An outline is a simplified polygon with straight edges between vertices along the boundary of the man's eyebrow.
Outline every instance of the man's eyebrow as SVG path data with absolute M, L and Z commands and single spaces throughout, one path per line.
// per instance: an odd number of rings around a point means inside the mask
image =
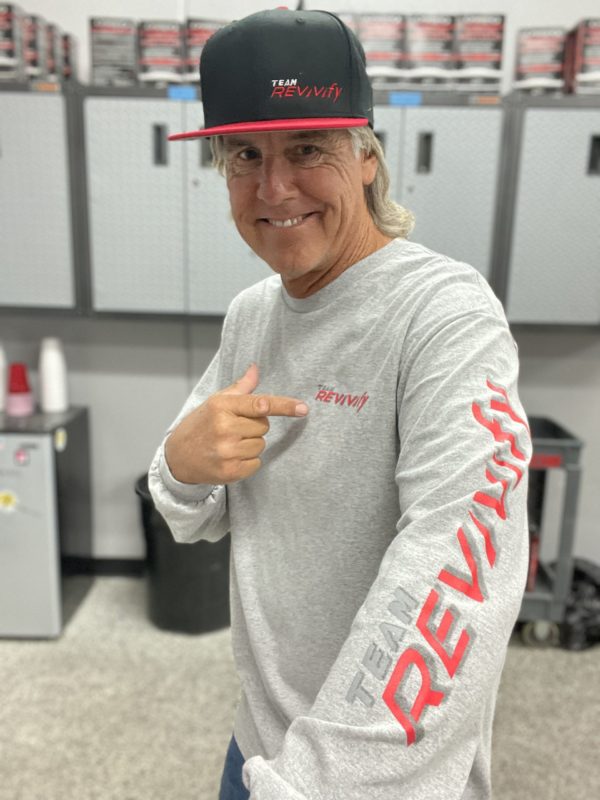
M 306 130 L 302 131 L 291 132 L 290 139 L 293 140 L 324 140 L 330 137 L 332 131 L 328 130 Z M 226 149 L 234 149 L 238 147 L 243 147 L 247 146 L 251 147 L 256 146 L 251 140 L 230 134 L 224 136 L 224 141 Z
M 292 134 L 291 138 L 296 139 L 324 139 L 328 138 L 331 132 L 328 130 L 308 130 L 306 131 L 297 131 Z
M 238 147 L 245 146 L 251 146 L 251 142 L 249 140 L 235 137 L 231 135 L 225 135 L 223 139 L 225 147 L 231 149 Z

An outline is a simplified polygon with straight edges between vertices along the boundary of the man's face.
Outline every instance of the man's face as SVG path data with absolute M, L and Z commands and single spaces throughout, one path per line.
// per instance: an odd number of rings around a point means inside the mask
M 306 296 L 338 275 L 346 268 L 374 250 L 373 239 L 381 236 L 373 224 L 364 200 L 364 186 L 373 182 L 377 168 L 375 157 L 355 156 L 348 131 L 272 132 L 225 136 L 227 182 L 233 217 L 239 232 L 248 245 L 281 276 L 285 286 L 296 297 Z

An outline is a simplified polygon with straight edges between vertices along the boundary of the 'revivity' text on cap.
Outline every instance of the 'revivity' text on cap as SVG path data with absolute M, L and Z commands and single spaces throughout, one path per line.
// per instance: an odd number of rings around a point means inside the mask
M 203 48 L 200 63 L 200 81 L 205 127 L 199 130 L 169 135 L 169 140 L 193 139 L 212 135 L 251 132 L 343 128 L 373 125 L 373 99 L 371 85 L 366 71 L 364 50 L 355 34 L 334 14 L 324 11 L 298 11 L 275 9 L 255 13 L 227 25 L 212 35 Z

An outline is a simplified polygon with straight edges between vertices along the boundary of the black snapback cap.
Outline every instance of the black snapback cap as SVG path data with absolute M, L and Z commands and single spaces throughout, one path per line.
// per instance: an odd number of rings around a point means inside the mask
M 169 140 L 193 139 L 205 136 L 250 132 L 345 128 L 373 125 L 373 101 L 371 85 L 366 71 L 364 50 L 355 34 L 335 15 L 326 11 L 295 11 L 279 8 L 252 14 L 225 26 L 212 35 L 203 48 L 200 63 L 200 82 L 205 121 L 204 129 L 170 135 Z

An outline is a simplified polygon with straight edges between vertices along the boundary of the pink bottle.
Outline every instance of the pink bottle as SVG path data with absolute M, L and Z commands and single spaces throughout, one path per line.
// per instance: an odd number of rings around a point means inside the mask
M 6 413 L 10 416 L 26 416 L 31 415 L 34 411 L 34 404 L 33 395 L 30 389 L 27 374 L 27 368 L 25 364 L 21 363 L 12 363 L 9 368 L 9 372 L 8 393 L 6 403 Z

